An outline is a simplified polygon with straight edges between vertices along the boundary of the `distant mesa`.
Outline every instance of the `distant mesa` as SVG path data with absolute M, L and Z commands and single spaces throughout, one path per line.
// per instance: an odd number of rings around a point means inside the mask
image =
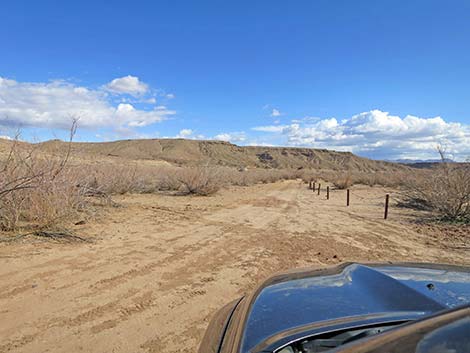
M 323 149 L 284 147 L 240 146 L 222 141 L 179 139 L 151 139 L 123 140 L 108 142 L 74 142 L 72 148 L 73 153 L 83 158 L 106 158 L 116 160 L 134 160 L 157 161 L 178 165 L 212 165 L 232 167 L 242 170 L 246 168 L 284 169 L 288 168 L 297 169 L 319 169 L 346 170 L 365 172 L 402 170 L 409 168 L 403 164 L 384 161 L 373 160 L 357 156 L 349 152 L 341 152 Z M 65 142 L 57 139 L 35 144 L 45 152 L 55 152 L 67 146 Z M 9 141 L 1 140 L 6 143 L 0 144 L 0 150 L 6 150 Z

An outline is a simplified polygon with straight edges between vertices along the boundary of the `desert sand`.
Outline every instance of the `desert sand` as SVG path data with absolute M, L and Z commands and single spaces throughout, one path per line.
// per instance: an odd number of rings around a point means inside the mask
M 73 231 L 91 241 L 87 243 L 62 243 L 26 238 L 20 242 L 0 245 L 0 352 L 195 352 L 210 318 L 222 305 L 242 295 L 268 276 L 279 271 L 298 267 L 335 265 L 345 261 L 377 262 L 390 261 L 410 261 L 470 264 L 468 247 L 443 241 L 421 230 L 413 223 L 415 211 L 396 208 L 393 202 L 388 220 L 383 220 L 383 195 L 392 191 L 376 187 L 354 186 L 349 209 L 345 205 L 345 191 L 332 191 L 330 200 L 326 200 L 324 194 L 317 196 L 298 180 L 246 187 L 232 187 L 209 197 L 155 195 L 125 195 L 114 198 L 119 207 L 108 208 L 97 220 L 76 226 Z

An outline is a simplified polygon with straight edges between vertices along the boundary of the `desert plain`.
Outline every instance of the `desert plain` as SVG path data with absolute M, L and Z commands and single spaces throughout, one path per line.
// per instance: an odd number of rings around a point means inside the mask
M 109 207 L 95 219 L 75 225 L 73 231 L 85 238 L 87 242 L 63 242 L 35 238 L 0 244 L 0 352 L 123 352 L 195 352 L 212 315 L 224 304 L 241 296 L 272 274 L 293 268 L 330 266 L 345 262 L 438 262 L 470 265 L 468 227 L 455 227 L 452 232 L 416 222 L 418 211 L 396 207 L 392 197 L 388 220 L 383 220 L 384 194 L 395 194 L 393 189 L 356 185 L 352 187 L 351 206 L 345 207 L 345 190 L 331 190 L 329 201 L 308 189 L 308 185 L 298 179 L 244 187 L 234 186 L 222 190 L 211 196 L 176 196 L 161 194 L 129 194 L 114 197 L 115 207 Z

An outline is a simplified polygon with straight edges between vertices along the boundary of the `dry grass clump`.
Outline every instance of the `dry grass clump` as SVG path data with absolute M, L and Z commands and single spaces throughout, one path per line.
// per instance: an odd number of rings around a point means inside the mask
M 437 166 L 432 169 L 431 173 L 425 176 L 419 175 L 409 178 L 402 196 L 402 205 L 410 207 L 431 210 L 437 217 L 443 220 L 455 222 L 470 222 L 470 164 L 459 164 L 447 163 L 442 151 L 439 151 L 443 161 Z

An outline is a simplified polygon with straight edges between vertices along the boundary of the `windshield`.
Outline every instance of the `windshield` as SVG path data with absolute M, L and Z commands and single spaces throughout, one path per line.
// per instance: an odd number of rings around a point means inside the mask
M 349 330 L 336 331 L 314 336 L 308 338 L 304 338 L 281 348 L 276 351 L 276 353 L 311 353 L 324 352 L 356 340 L 380 333 L 403 324 L 403 322 L 397 323 L 382 325 L 378 325 L 353 329 Z

